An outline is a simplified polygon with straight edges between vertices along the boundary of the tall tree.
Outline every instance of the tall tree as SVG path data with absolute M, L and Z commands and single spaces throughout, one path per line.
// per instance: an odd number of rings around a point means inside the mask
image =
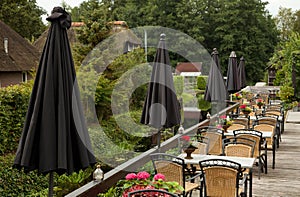
M 277 27 L 280 32 L 280 37 L 283 41 L 288 39 L 291 34 L 293 30 L 296 19 L 296 15 L 295 14 L 292 10 L 293 9 L 289 8 L 280 7 L 278 14 L 275 18 L 276 23 Z
M 295 22 L 293 28 L 294 31 L 300 33 L 300 10 L 299 10 L 295 12 L 295 18 L 296 16 Z
M 214 1 L 213 3 L 207 0 L 207 9 L 210 11 L 204 12 L 204 17 L 208 24 L 213 24 L 213 26 L 209 26 L 204 33 L 206 36 L 203 44 L 209 49 L 217 47 L 220 55 L 222 70 L 225 75 L 229 55 L 232 50 L 236 51 L 238 57 L 244 56 L 246 63 L 246 73 L 248 82 L 254 82 L 263 80 L 266 63 L 273 52 L 274 46 L 276 46 L 278 33 L 273 20 L 267 12 L 265 8 L 266 4 L 255 0 L 234 1 L 230 0 Z
M 174 29 L 185 33 L 192 37 L 199 42 L 210 52 L 216 47 L 219 51 L 223 73 L 225 74 L 227 67 L 228 56 L 233 49 L 239 57 L 243 55 L 246 61 L 246 65 L 247 79 L 251 82 L 263 80 L 266 63 L 271 56 L 277 41 L 278 32 L 274 21 L 266 10 L 265 3 L 258 0 L 221 0 L 217 1 L 205 0 L 146 0 L 142 1 L 136 0 L 106 0 L 101 3 L 107 5 L 108 11 L 105 11 L 111 20 L 122 20 L 126 21 L 130 28 L 142 26 L 161 26 Z M 184 58 L 171 53 L 172 59 L 178 61 L 184 61 Z M 90 21 L 96 21 L 100 18 L 92 18 L 87 15 Z M 97 11 L 89 8 L 92 13 Z M 182 41 L 177 41 L 179 47 Z M 88 1 L 93 3 L 94 0 Z
M 282 86 L 281 88 L 280 95 L 282 100 L 288 103 L 293 101 L 297 99 L 299 102 L 300 98 L 300 59 L 300 35 L 297 33 L 291 33 L 288 40 L 282 42 L 278 45 L 278 49 L 270 60 L 270 64 L 277 69 L 276 76 L 274 83 L 274 85 Z
M 38 7 L 35 0 L 1 0 L 0 9 L 0 20 L 1 20 L 8 25 L 23 37 L 31 41 L 39 37 L 46 28 L 42 21 L 41 15 L 46 14 L 46 11 L 40 7 Z

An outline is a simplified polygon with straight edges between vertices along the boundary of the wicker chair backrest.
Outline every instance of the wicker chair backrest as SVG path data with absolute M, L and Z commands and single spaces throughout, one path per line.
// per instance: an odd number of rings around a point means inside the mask
M 154 163 L 156 167 L 156 172 L 165 175 L 165 181 L 175 181 L 179 183 L 184 188 L 183 177 L 182 165 L 180 165 L 171 161 L 165 161 L 161 160 L 159 161 L 154 161 Z

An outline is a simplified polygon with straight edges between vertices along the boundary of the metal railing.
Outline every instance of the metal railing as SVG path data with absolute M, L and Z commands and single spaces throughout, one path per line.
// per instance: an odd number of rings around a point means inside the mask
M 107 191 L 110 187 L 114 186 L 119 180 L 124 178 L 128 172 L 132 172 L 136 170 L 150 161 L 150 154 L 158 152 L 157 148 L 155 147 L 144 152 L 137 156 L 120 165 L 108 172 L 104 174 L 104 178 L 102 182 L 92 181 L 72 192 L 65 196 L 69 197 L 73 197 L 77 196 L 82 197 L 84 196 L 95 197 L 100 193 Z M 209 125 L 210 121 L 214 121 L 218 118 L 218 114 L 227 114 L 235 109 L 239 106 L 239 103 L 227 102 L 229 106 L 221 111 L 217 114 L 212 115 L 209 120 L 205 120 L 185 130 L 183 134 L 191 134 L 193 132 L 200 126 L 205 126 Z M 182 134 L 177 134 L 162 143 L 160 147 L 160 152 L 164 152 L 170 149 L 177 147 L 178 143 L 178 139 Z

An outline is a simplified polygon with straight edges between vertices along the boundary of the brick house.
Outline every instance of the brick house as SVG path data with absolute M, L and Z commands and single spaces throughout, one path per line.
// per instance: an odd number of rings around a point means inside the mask
M 11 85 L 20 84 L 18 83 L 24 82 L 32 78 L 30 72 L 36 70 L 39 62 L 40 54 L 37 49 L 33 46 L 25 39 L 4 23 L 0 20 L 0 87 L 5 87 Z

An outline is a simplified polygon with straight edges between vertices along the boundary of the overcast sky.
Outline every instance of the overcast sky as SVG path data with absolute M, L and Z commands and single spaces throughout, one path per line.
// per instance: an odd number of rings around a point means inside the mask
M 292 8 L 293 11 L 298 10 L 300 10 L 300 0 L 262 0 L 264 1 L 268 1 L 269 3 L 270 4 L 266 6 L 269 11 L 273 16 L 276 16 L 278 12 L 280 6 L 286 8 Z M 46 10 L 49 15 L 54 6 L 60 6 L 63 1 L 64 0 L 36 0 L 38 5 Z M 79 6 L 82 1 L 83 3 L 83 0 L 65 0 L 66 3 L 72 7 Z M 43 20 L 45 20 L 46 16 L 45 17 L 44 15 Z

